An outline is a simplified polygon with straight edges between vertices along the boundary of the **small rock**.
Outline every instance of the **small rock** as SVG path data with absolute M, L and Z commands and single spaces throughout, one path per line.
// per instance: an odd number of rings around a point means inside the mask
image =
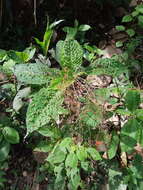
M 100 49 L 104 49 L 106 47 L 107 43 L 107 41 L 105 40 L 103 40 L 99 42 L 98 46 Z
M 98 26 L 102 29 L 106 28 L 104 27 L 106 26 L 100 23 Z
M 27 171 L 23 171 L 22 175 L 25 177 L 27 177 L 28 174 Z
M 117 54 L 121 54 L 122 52 L 122 50 L 118 48 L 115 47 L 117 46 L 112 45 L 108 45 L 103 51 L 103 58 L 110 58 L 114 55 Z
M 112 28 L 108 33 L 109 35 L 113 35 L 119 32 L 115 29 L 117 28 Z
M 7 80 L 7 77 L 4 73 L 0 72 L 0 81 L 4 81 Z
M 127 34 L 119 32 L 113 35 L 113 37 L 114 40 L 120 40 L 126 38 L 127 38 Z
M 47 158 L 48 154 L 44 152 L 39 152 L 35 151 L 33 152 L 34 158 L 38 163 L 44 163 L 45 159 Z
M 92 86 L 95 88 L 100 88 L 107 87 L 111 82 L 112 81 L 112 77 L 107 75 L 98 75 L 100 76 L 94 75 L 89 75 L 87 78 L 87 82 Z
M 131 7 L 137 6 L 137 0 L 132 0 L 129 5 Z

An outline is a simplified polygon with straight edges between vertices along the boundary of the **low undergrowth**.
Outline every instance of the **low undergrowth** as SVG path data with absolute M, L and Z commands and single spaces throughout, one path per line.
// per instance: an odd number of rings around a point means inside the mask
M 35 39 L 40 48 L 38 53 L 38 47 L 31 46 L 22 52 L 11 50 L 8 51 L 0 50 L 0 106 L 0 185 L 1 189 L 18 189 L 15 187 L 9 187 L 6 177 L 9 166 L 8 165 L 12 157 L 14 157 L 15 144 L 21 144 L 28 148 L 37 162 L 36 175 L 33 182 L 39 184 L 46 183 L 46 189 L 61 189 L 65 190 L 90 189 L 137 189 L 141 190 L 143 187 L 143 167 L 142 163 L 143 155 L 143 131 L 142 127 L 143 123 L 142 72 L 142 58 L 138 49 L 142 48 L 142 39 L 140 31 L 143 26 L 142 18 L 143 10 L 143 5 L 138 5 L 132 13 L 123 17 L 122 21 L 123 25 L 119 25 L 115 28 L 129 36 L 126 42 L 117 41 L 116 45 L 122 48 L 122 53 L 114 55 L 110 58 L 105 58 L 103 51 L 95 46 L 84 42 L 85 32 L 90 29 L 90 25 L 80 25 L 76 20 L 73 27 L 64 27 L 64 31 L 66 35 L 65 39 L 57 42 L 56 47 L 49 49 L 54 27 L 61 22 L 48 23 L 42 42 L 36 38 Z M 31 189 L 34 187 L 32 183 L 22 188 Z M 52 66 L 52 59 L 56 60 L 56 66 Z M 41 48 L 43 55 L 39 54 Z

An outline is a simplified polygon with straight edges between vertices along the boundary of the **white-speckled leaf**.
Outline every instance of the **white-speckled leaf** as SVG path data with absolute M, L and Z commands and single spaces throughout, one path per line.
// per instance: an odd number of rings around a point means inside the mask
M 41 63 L 35 63 L 33 64 L 20 64 L 16 65 L 14 69 L 14 73 L 17 78 L 17 80 L 25 84 L 40 84 L 38 85 L 44 84 L 48 82 L 48 70 L 49 70 L 48 66 L 45 65 Z

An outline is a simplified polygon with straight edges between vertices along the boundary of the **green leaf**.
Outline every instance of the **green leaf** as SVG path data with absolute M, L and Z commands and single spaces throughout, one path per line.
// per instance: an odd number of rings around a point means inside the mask
M 137 135 L 137 141 L 143 148 L 143 130 L 141 126 L 139 130 L 138 128 Z
M 0 144 L 3 138 L 3 136 L 1 132 L 0 135 Z
M 53 145 L 51 143 L 44 140 L 41 140 L 41 142 L 40 140 L 36 146 L 33 151 L 44 152 L 49 152 L 53 149 Z
M 17 132 L 18 131 L 13 128 L 9 127 L 4 127 L 3 132 L 2 130 L 5 140 L 12 144 L 16 144 L 19 143 L 20 140 L 19 133 Z
M 137 8 L 135 8 L 137 11 L 138 12 L 142 14 L 143 14 L 143 5 L 141 4 L 135 7 Z
M 13 75 L 13 70 L 16 63 L 14 60 L 10 59 L 9 60 L 4 62 L 3 67 L 4 72 L 9 76 Z
M 53 30 L 52 29 L 48 29 L 48 31 L 47 29 L 44 35 L 43 42 L 43 52 L 46 57 L 48 51 L 51 39 L 53 34 Z
M 88 171 L 89 167 L 89 162 L 81 162 L 81 168 L 85 170 L 86 171 Z
M 83 52 L 82 48 L 79 43 L 75 40 L 69 39 L 71 40 L 60 41 L 57 43 L 56 48 L 56 57 L 58 57 L 59 62 L 62 68 L 65 69 L 67 68 L 71 70 L 72 71 L 76 71 L 81 66 L 83 57 Z
M 65 166 L 67 167 L 76 168 L 78 164 L 78 159 L 76 154 L 72 152 L 68 154 L 66 159 L 65 162 Z
M 140 27 L 143 27 L 143 16 L 141 15 L 139 16 L 138 17 L 138 23 Z
M 70 174 L 72 185 L 71 189 L 76 190 L 77 190 L 81 183 L 80 172 L 79 174 L 79 169 L 75 168 L 73 168 L 70 172 Z
M 0 49 L 0 62 L 4 61 L 7 55 L 7 52 L 4 50 Z
M 17 113 L 19 111 L 24 104 L 25 103 L 21 100 L 24 98 L 27 98 L 31 92 L 31 88 L 29 87 L 27 87 L 23 89 L 18 91 L 18 92 L 15 97 L 13 101 L 13 108 Z
M 114 131 L 112 132 L 112 136 L 110 144 L 108 151 L 108 158 L 111 159 L 115 157 L 116 153 L 118 148 L 119 140 L 118 134 Z
M 23 62 L 23 63 L 27 62 L 31 59 L 32 59 L 35 53 L 36 49 L 37 48 L 35 48 L 31 47 L 27 48 L 22 52 L 15 51 L 15 53 L 17 56 L 17 58 L 18 56 L 21 61 L 18 62 L 21 63 Z
M 87 152 L 85 147 L 81 146 L 79 146 L 76 152 L 76 154 L 78 158 L 80 161 L 84 161 L 87 157 Z
M 127 121 L 124 125 L 121 130 L 121 134 L 126 135 L 136 140 L 136 138 L 137 132 L 140 127 L 139 122 L 135 119 L 131 119 Z
M 31 103 L 29 105 L 27 112 L 26 120 L 27 128 L 27 134 L 32 133 L 32 132 L 41 128 L 50 123 L 50 121 L 54 122 L 55 120 L 55 124 L 57 124 L 59 123 L 60 115 L 64 115 L 68 114 L 68 111 L 62 107 L 62 106 L 64 99 L 63 92 L 56 92 L 56 91 L 44 88 L 43 87 L 40 91 L 35 94 L 33 98 Z
M 121 115 L 126 116 L 131 116 L 131 112 L 128 110 L 122 109 L 118 109 L 116 110 L 115 111 L 115 112 Z
M 128 120 L 124 125 L 121 130 L 121 147 L 122 151 L 129 152 L 127 151 L 133 150 L 133 149 L 137 142 L 138 134 L 138 130 L 140 129 L 140 125 L 136 119 L 130 119 L 132 120 Z
M 126 33 L 131 37 L 133 37 L 135 35 L 135 31 L 133 29 L 130 29 L 126 30 Z
M 17 78 L 17 80 L 21 82 L 21 83 L 30 84 L 38 84 L 40 85 L 48 83 L 49 76 L 48 75 L 48 70 L 49 70 L 48 66 L 45 65 L 40 63 L 36 63 L 34 64 L 20 64 L 15 66 L 14 73 Z
M 61 163 L 61 164 L 55 167 L 54 168 L 54 172 L 56 177 L 54 186 L 56 190 L 57 189 L 62 189 L 60 190 L 64 189 L 63 190 L 65 189 L 65 175 L 63 175 L 64 165 L 64 163 Z
M 118 47 L 118 48 L 123 46 L 123 42 L 121 41 L 117 41 L 116 43 L 116 47 Z
M 88 25 L 84 24 L 85 25 L 80 25 L 78 29 L 78 30 L 84 32 L 82 31 L 87 31 L 92 28 Z
M 87 151 L 94 161 L 95 160 L 102 160 L 102 159 L 98 151 L 94 148 L 87 148 Z
M 66 153 L 61 150 L 59 146 L 58 146 L 53 150 L 55 151 L 51 152 L 46 160 L 49 162 L 50 162 L 51 165 L 61 163 L 65 160 L 66 156 Z
M 39 128 L 38 131 L 40 134 L 46 137 L 49 137 L 57 139 L 61 137 L 60 130 L 59 128 L 52 126 L 44 126 L 46 127 Z
M 37 44 L 42 48 L 43 48 L 43 42 L 41 42 L 38 38 L 34 38 Z
M 72 138 L 68 137 L 64 138 L 61 142 L 59 146 L 60 146 L 61 150 L 64 150 L 62 151 L 66 152 L 66 149 L 70 150 L 71 146 L 73 143 L 73 142 Z
M 136 146 L 137 141 L 134 139 L 126 135 L 121 134 L 120 143 L 121 151 L 123 152 L 127 152 L 135 150 L 134 149 L 135 144 Z
M 66 38 L 67 39 L 74 39 L 77 33 L 77 28 L 68 27 L 64 27 L 63 30 L 63 31 L 67 33 Z
M 136 112 L 135 112 L 137 119 L 141 120 L 142 122 L 143 120 L 143 109 L 136 109 Z
M 0 144 L 0 162 L 5 161 L 3 160 L 7 159 L 10 149 L 10 145 L 7 141 L 3 140 Z
M 130 14 L 134 17 L 135 17 L 139 15 L 139 12 L 138 11 L 134 11 Z
M 53 97 L 55 95 L 55 91 L 50 91 L 46 88 L 42 88 L 39 92 L 35 93 L 35 94 L 32 99 L 32 102 L 29 104 L 26 117 L 27 131 L 27 133 L 30 133 L 42 127 L 43 126 L 42 124 L 43 122 L 45 126 L 50 120 L 50 118 L 46 116 L 44 117 L 46 118 L 42 118 L 42 115 L 41 117 L 44 108 L 47 106 L 52 96 Z
M 125 27 L 122 25 L 118 25 L 120 26 L 116 26 L 116 30 L 121 31 L 125 31 Z
M 131 15 L 127 15 L 122 18 L 122 22 L 131 22 L 133 19 Z
M 129 111 L 133 112 L 134 111 L 138 108 L 139 105 L 141 100 L 140 99 L 140 95 L 139 91 L 135 90 L 129 90 L 126 95 L 125 98 L 125 103 Z

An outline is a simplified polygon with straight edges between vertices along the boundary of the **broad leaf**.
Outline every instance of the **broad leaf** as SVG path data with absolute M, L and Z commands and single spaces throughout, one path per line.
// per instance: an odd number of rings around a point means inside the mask
M 143 5 L 141 4 L 135 7 L 135 8 L 139 13 L 143 14 Z
M 75 168 L 74 167 L 71 171 L 70 169 L 70 174 L 71 182 L 70 186 L 71 184 L 70 189 L 77 190 L 81 183 L 81 179 L 79 169 Z
M 131 15 L 127 15 L 122 18 L 122 22 L 131 22 L 133 19 Z
M 133 37 L 135 34 L 135 30 L 131 29 L 127 29 L 129 30 L 126 30 L 127 34 L 131 37 Z
M 59 146 L 60 146 L 61 150 L 64 150 L 62 151 L 66 152 L 66 150 L 70 150 L 71 148 L 71 144 L 72 146 L 73 142 L 72 138 L 68 137 L 67 137 L 65 138 L 61 141 L 61 142 Z
M 53 145 L 48 141 L 48 142 L 44 140 L 42 140 L 39 142 L 38 143 L 34 149 L 33 151 L 40 152 L 46 152 L 46 153 L 51 151 L 53 149 Z
M 55 151 L 51 152 L 46 160 L 49 162 L 50 162 L 51 165 L 58 164 L 56 163 L 61 163 L 65 160 L 66 156 L 66 153 L 61 150 L 59 146 L 58 146 L 53 150 Z
M 3 132 L 2 130 L 5 140 L 12 144 L 16 144 L 19 143 L 20 139 L 19 134 L 14 128 L 8 127 L 4 127 Z
M 7 52 L 4 50 L 0 49 L 0 62 L 4 61 L 7 55 Z
M 137 109 L 135 113 L 137 118 L 138 119 L 142 121 L 143 121 L 143 109 Z
M 124 125 L 121 130 L 121 134 L 126 135 L 130 137 L 135 139 L 136 141 L 136 137 L 137 131 L 140 127 L 140 125 L 136 119 L 130 119 L 132 120 L 128 120 Z
M 60 129 L 56 127 L 52 126 L 44 126 L 46 127 L 39 128 L 38 131 L 41 135 L 48 137 L 54 138 L 57 139 L 61 137 Z
M 131 137 L 130 137 L 126 135 L 121 134 L 121 138 L 120 145 L 122 152 L 128 152 L 133 150 L 135 145 L 136 145 L 137 141 Z
M 87 151 L 93 160 L 102 160 L 102 159 L 98 151 L 94 148 L 87 148 Z
M 85 148 L 86 147 L 80 146 L 77 150 L 76 152 L 77 156 L 80 161 L 84 161 L 87 157 L 87 152 Z
M 44 88 L 39 91 L 39 92 L 35 94 L 28 108 L 27 113 L 26 121 L 27 125 L 27 133 L 30 133 L 44 126 L 50 122 L 51 121 L 55 121 L 56 124 L 60 123 L 59 122 L 59 116 L 61 115 L 65 115 L 68 113 L 67 110 L 62 107 L 63 102 L 64 100 L 63 93 L 61 92 L 57 92 L 53 90 L 49 90 L 49 89 Z
M 122 128 L 121 131 L 121 148 L 123 152 L 130 151 L 128 150 L 133 150 L 133 149 L 136 144 L 138 139 L 137 140 L 138 131 L 140 128 L 140 126 L 137 120 L 136 119 L 132 119 L 130 120 L 126 123 L 125 124 Z
M 10 149 L 10 145 L 7 141 L 3 140 L 0 144 L 0 162 L 4 161 L 7 157 L 9 153 Z
M 122 25 L 118 25 L 117 27 L 116 25 L 116 30 L 121 31 L 125 31 L 125 27 Z
M 140 93 L 136 90 L 129 90 L 126 95 L 125 98 L 125 103 L 129 111 L 130 110 L 132 112 L 136 110 L 137 109 L 139 105 L 141 100 L 140 99 Z
M 17 78 L 17 80 L 21 82 L 21 83 L 30 84 L 39 84 L 39 85 L 48 83 L 48 78 L 49 80 L 48 74 L 48 70 L 49 70 L 48 66 L 45 65 L 40 63 L 37 63 L 33 64 L 20 64 L 15 66 L 14 73 Z
M 27 87 L 23 89 L 18 91 L 18 92 L 13 101 L 13 108 L 15 111 L 19 111 L 24 104 L 25 103 L 21 100 L 24 98 L 27 98 L 28 96 L 31 92 L 31 88 L 29 87 Z
M 54 96 L 55 92 L 56 91 L 50 91 L 46 88 L 42 88 L 39 92 L 36 93 L 32 99 L 32 101 L 29 105 L 27 112 L 26 120 L 27 128 L 27 132 L 29 133 L 33 132 L 33 131 L 38 129 L 43 126 L 41 122 L 41 115 L 43 111 L 44 108 L 48 105 L 50 98 Z M 44 125 L 45 124 L 47 124 L 50 120 L 50 118 L 48 117 L 47 117 L 43 118 Z
M 26 48 L 23 52 L 19 52 L 15 51 L 16 55 L 20 58 L 18 59 L 21 59 L 21 62 L 20 63 L 24 62 L 23 63 L 27 62 L 32 59 L 35 53 L 36 49 L 37 48 L 30 47 L 28 48 Z
M 65 166 L 67 167 L 76 168 L 78 164 L 78 160 L 77 155 L 73 152 L 72 152 L 68 154 L 66 159 L 65 162 Z

